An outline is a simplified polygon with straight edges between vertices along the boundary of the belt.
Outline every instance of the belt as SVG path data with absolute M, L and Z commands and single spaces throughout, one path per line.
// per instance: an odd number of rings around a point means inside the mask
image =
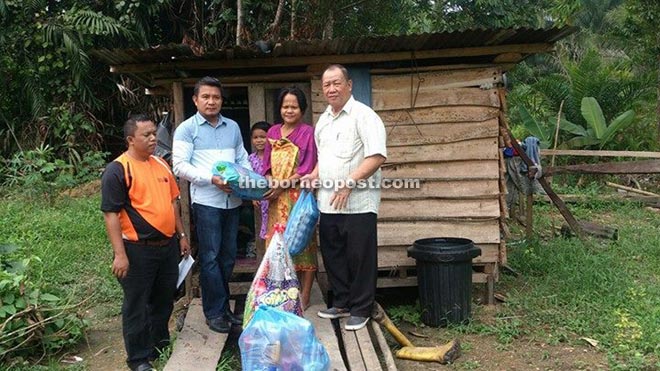
M 137 245 L 160 247 L 166 246 L 171 242 L 172 238 L 168 238 L 170 239 L 156 240 L 146 240 L 130 241 L 126 241 L 126 242 Z

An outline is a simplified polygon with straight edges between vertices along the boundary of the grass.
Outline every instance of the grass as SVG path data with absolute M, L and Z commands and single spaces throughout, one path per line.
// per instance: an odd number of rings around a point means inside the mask
M 122 290 L 111 272 L 112 250 L 107 240 L 98 196 L 74 198 L 64 196 L 47 201 L 15 196 L 5 196 L 0 202 L 0 229 L 4 232 L 0 244 L 13 244 L 20 248 L 18 254 L 24 256 L 37 256 L 41 260 L 31 262 L 29 274 L 31 281 L 45 285 L 60 292 L 58 296 L 67 298 L 69 303 L 82 303 L 77 311 L 82 315 L 87 309 L 91 309 L 95 320 L 117 315 L 120 311 Z M 45 354 L 36 366 L 33 359 L 22 361 L 14 359 L 12 369 L 29 370 L 57 370 L 62 368 L 57 354 Z M 86 367 L 83 364 L 66 367 L 73 370 Z
M 21 250 L 21 254 L 26 256 L 35 255 L 41 258 L 41 263 L 35 266 L 35 274 L 40 275 L 44 283 L 58 287 L 69 293 L 73 293 L 81 299 L 88 298 L 90 303 L 118 303 L 121 297 L 121 290 L 111 273 L 112 251 L 106 238 L 102 215 L 99 209 L 100 201 L 99 197 L 90 197 L 76 198 L 62 197 L 49 204 L 32 199 L 14 198 L 6 198 L 1 201 L 3 206 L 0 210 L 0 230 L 4 231 L 2 243 L 16 244 Z
M 586 245 L 577 239 L 567 239 L 554 235 L 553 231 L 564 221 L 550 204 L 535 204 L 535 229 L 540 235 L 530 242 L 521 238 L 508 241 L 508 264 L 521 273 L 518 278 L 502 275 L 497 290 L 507 294 L 507 302 L 497 307 L 495 318 L 487 323 L 475 321 L 463 326 L 451 326 L 448 331 L 457 335 L 463 333 L 492 335 L 504 349 L 532 340 L 553 345 L 564 343 L 575 345 L 586 345 L 583 337 L 597 340 L 599 349 L 606 354 L 612 369 L 621 370 L 660 369 L 660 260 L 660 218 L 657 213 L 647 210 L 637 203 L 605 202 L 592 199 L 586 203 L 569 206 L 576 218 L 613 226 L 619 229 L 619 241 L 590 240 Z M 387 309 L 396 313 L 398 319 L 406 319 L 415 306 L 402 306 Z M 513 234 L 522 236 L 523 231 L 512 225 Z M 479 366 L 471 364 L 466 369 Z M 590 190 L 587 194 L 598 194 Z
M 510 264 L 522 273 L 521 278 L 505 280 L 509 299 L 502 316 L 526 315 L 522 326 L 538 338 L 547 338 L 549 342 L 577 342 L 582 337 L 595 338 L 609 357 L 611 366 L 616 369 L 636 369 L 642 367 L 657 367 L 660 356 L 660 240 L 660 219 L 655 212 L 646 210 L 636 203 L 592 202 L 571 208 L 577 218 L 616 226 L 619 230 L 620 241 L 592 240 L 587 246 L 578 240 L 553 237 L 525 242 L 509 248 Z M 550 205 L 535 206 L 535 230 L 548 231 L 562 222 Z M 506 324 L 497 327 L 506 328 Z

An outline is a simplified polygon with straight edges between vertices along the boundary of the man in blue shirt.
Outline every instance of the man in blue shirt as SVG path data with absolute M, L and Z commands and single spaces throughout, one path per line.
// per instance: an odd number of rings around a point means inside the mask
M 234 121 L 220 115 L 223 100 L 220 81 L 211 77 L 204 77 L 195 84 L 193 100 L 198 112 L 180 124 L 174 133 L 173 144 L 173 170 L 176 175 L 190 181 L 191 185 L 190 191 L 198 241 L 203 310 L 210 329 L 217 332 L 228 333 L 232 324 L 240 325 L 242 321 L 239 317 L 232 314 L 229 307 L 229 282 L 234 266 L 236 256 L 239 219 L 239 207 L 242 203 L 241 199 L 231 194 L 231 188 L 219 177 L 212 174 L 212 166 L 217 161 L 225 161 L 234 162 L 246 168 L 251 169 L 238 124 Z

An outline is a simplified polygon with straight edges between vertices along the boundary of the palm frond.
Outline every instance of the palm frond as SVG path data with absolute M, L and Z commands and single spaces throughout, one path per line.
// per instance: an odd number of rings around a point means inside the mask
M 125 28 L 118 20 L 104 15 L 100 13 L 88 10 L 79 10 L 74 13 L 71 20 L 76 29 L 80 30 L 84 33 L 103 36 L 128 36 L 129 34 Z
M 40 11 L 47 8 L 47 4 L 48 6 L 47 0 L 24 0 L 22 3 L 22 7 L 23 11 L 27 14 L 32 14 Z
M 27 101 L 29 104 L 30 111 L 33 119 L 40 117 L 45 115 L 49 102 L 47 102 L 41 90 L 41 84 L 35 80 L 34 76 L 26 76 L 25 80 L 23 81 L 25 88 L 23 92 Z
M 5 1 L 4 0 L 0 0 L 0 19 L 4 19 L 7 15 L 8 13 L 8 9 Z

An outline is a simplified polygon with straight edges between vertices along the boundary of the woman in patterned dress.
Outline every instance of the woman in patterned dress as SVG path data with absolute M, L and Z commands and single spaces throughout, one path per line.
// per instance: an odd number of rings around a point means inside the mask
M 267 133 L 267 141 L 264 153 L 264 168 L 262 174 L 275 181 L 271 183 L 271 190 L 266 194 L 266 198 L 269 202 L 268 223 L 266 246 L 268 246 L 273 233 L 273 226 L 277 223 L 286 224 L 289 214 L 300 194 L 300 188 L 297 180 L 303 176 L 312 172 L 317 162 L 317 150 L 314 138 L 314 127 L 301 121 L 307 106 L 307 102 L 304 93 L 296 87 L 282 89 L 279 96 L 278 103 L 283 122 L 272 126 Z M 301 285 L 301 300 L 304 309 L 309 306 L 310 294 L 315 272 L 317 268 L 317 241 L 313 237 L 311 243 L 298 255 L 293 257 L 296 272 Z

